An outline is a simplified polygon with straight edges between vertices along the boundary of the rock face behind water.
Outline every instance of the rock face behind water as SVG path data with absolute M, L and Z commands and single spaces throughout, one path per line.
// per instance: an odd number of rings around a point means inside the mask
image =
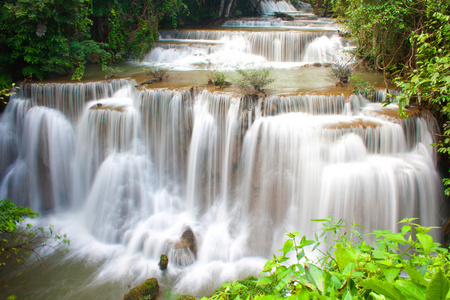
M 131 289 L 129 293 L 128 293 L 124 296 L 124 300 L 139 300 L 143 299 L 148 300 L 156 300 L 159 292 L 159 286 L 158 282 L 156 278 L 152 278 L 148 279 L 142 284 Z

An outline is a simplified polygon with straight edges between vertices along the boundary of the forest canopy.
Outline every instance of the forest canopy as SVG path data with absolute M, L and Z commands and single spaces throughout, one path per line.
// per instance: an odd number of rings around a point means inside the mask
M 73 80 L 80 80 L 83 76 L 86 63 L 93 62 L 101 64 L 103 69 L 109 64 L 119 59 L 134 57 L 140 58 L 146 53 L 157 38 L 159 21 L 166 17 L 173 20 L 172 25 L 176 26 L 176 21 L 179 14 L 188 13 L 187 6 L 180 0 L 133 0 L 129 1 L 117 0 L 4 0 L 0 6 L 0 89 L 11 85 L 12 81 L 24 78 L 42 79 L 52 73 L 60 74 L 73 73 Z

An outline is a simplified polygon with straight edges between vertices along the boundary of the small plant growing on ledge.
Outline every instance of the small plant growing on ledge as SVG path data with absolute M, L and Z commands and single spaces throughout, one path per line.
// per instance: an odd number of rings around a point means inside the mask
M 245 95 L 253 96 L 264 92 L 263 88 L 273 82 L 274 82 L 274 79 L 270 77 L 271 68 L 263 67 L 254 68 L 244 69 L 237 68 L 236 71 L 240 76 L 240 78 L 236 79 L 234 83 Z
M 344 86 L 348 84 L 349 83 L 352 72 L 353 69 L 349 63 L 347 63 L 339 61 L 332 64 L 331 67 L 330 72 L 328 76 L 332 81 L 336 82 L 336 86 Z
M 168 78 L 168 74 L 167 74 L 169 70 L 170 69 L 165 67 L 152 65 L 144 69 L 146 76 L 153 77 L 153 81 L 161 81 L 165 78 Z
M 210 71 L 208 83 L 209 85 L 213 85 L 218 86 L 221 88 L 223 88 L 229 84 L 226 80 L 226 76 L 225 72 L 215 70 L 211 70 L 213 71 Z

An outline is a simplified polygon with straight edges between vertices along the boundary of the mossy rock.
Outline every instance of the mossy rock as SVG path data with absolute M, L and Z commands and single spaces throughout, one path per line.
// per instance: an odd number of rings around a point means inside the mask
M 197 298 L 193 296 L 187 295 L 181 295 L 179 299 L 178 297 L 178 300 L 197 300 Z
M 160 260 L 158 264 L 160 269 L 163 270 L 167 269 L 168 264 L 169 260 L 167 255 L 163 254 L 160 256 Z
M 158 282 L 156 278 L 152 278 L 148 279 L 142 284 L 131 289 L 129 293 L 128 293 L 124 296 L 124 300 L 156 300 L 157 297 L 159 292 L 159 286 Z

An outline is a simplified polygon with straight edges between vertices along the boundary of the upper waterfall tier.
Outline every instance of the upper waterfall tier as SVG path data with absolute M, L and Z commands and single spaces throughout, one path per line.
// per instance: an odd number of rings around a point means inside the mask
M 335 61 L 342 50 L 348 47 L 347 43 L 337 35 L 334 30 L 305 31 L 294 30 L 272 31 L 257 31 L 243 30 L 239 31 L 223 30 L 173 30 L 171 31 L 162 31 L 158 42 L 147 56 L 147 60 L 153 63 L 163 63 L 168 64 L 175 68 L 187 69 L 191 68 L 228 67 L 242 66 L 248 63 L 286 63 L 299 65 L 311 63 L 323 63 Z
M 281 1 L 273 0 L 262 0 L 264 1 L 260 1 L 259 5 L 258 10 L 262 15 L 269 15 L 274 13 L 275 12 L 297 12 L 297 10 L 290 2 L 282 0 Z M 253 0 L 253 3 L 259 2 Z

